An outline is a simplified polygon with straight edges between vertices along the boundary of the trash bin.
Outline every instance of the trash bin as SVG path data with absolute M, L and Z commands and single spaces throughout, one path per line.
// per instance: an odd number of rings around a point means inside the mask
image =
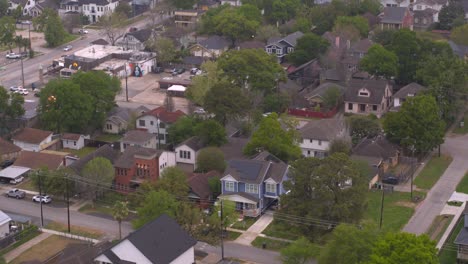
M 33 92 L 34 91 L 36 87 L 34 82 L 33 84 L 32 82 L 31 87 Z
M 464 127 L 464 121 L 462 121 L 461 120 L 460 125 L 461 128 Z
M 265 241 L 264 243 L 263 241 L 262 245 L 262 249 L 266 249 L 266 245 L 267 246 Z

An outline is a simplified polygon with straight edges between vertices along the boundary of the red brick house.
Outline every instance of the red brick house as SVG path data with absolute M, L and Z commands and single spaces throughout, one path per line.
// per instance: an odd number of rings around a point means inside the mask
M 133 146 L 129 146 L 115 162 L 114 166 L 115 170 L 115 189 L 120 192 L 127 193 L 136 189 L 139 185 L 145 181 L 156 181 L 159 177 L 163 170 L 167 167 L 175 165 L 175 153 L 166 151 Z

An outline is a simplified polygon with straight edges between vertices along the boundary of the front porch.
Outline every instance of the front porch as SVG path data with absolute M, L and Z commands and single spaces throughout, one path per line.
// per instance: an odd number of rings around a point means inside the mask
M 259 199 L 245 193 L 235 193 L 231 194 L 224 194 L 218 197 L 220 199 L 232 201 L 235 203 L 235 209 L 241 213 L 245 216 L 252 217 L 256 217 L 260 215 L 262 211 L 262 203 L 263 201 Z

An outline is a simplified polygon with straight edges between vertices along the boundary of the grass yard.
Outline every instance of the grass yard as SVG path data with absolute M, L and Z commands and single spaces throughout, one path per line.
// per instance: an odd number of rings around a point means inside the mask
M 96 212 L 108 215 L 112 217 L 112 208 L 103 206 L 98 204 L 96 204 L 94 208 L 89 204 L 85 204 L 85 205 L 81 207 L 78 211 L 84 213 L 91 213 Z
M 69 244 L 74 243 L 78 241 L 59 236 L 53 235 L 42 241 L 41 243 L 30 248 L 22 254 L 9 263 L 14 264 L 18 264 L 23 263 L 34 260 L 38 260 L 42 262 L 61 251 Z
M 468 194 L 468 173 L 466 173 L 464 177 L 462 179 L 458 184 L 456 188 L 456 192 L 461 192 L 467 194 Z
M 84 147 L 78 150 L 70 149 L 64 149 L 63 151 L 69 152 L 79 157 L 80 158 L 82 158 L 91 153 L 95 151 L 98 148 L 90 147 Z
M 414 209 L 417 204 L 410 201 L 410 193 L 402 192 L 393 192 L 391 193 L 385 193 L 384 202 L 384 209 L 383 214 L 382 229 L 386 231 L 399 231 L 408 221 L 414 213 Z M 368 206 L 364 216 L 364 221 L 369 221 L 379 226 L 382 192 L 380 191 L 368 191 Z M 414 191 L 413 196 L 424 197 L 424 193 Z
M 29 179 L 25 179 L 24 181 L 17 185 L 16 184 L 16 188 L 31 191 L 39 191 L 37 187 L 33 184 L 33 181 Z
M 271 239 L 262 237 L 258 237 L 252 242 L 252 246 L 259 248 L 262 248 L 264 242 L 266 245 L 266 249 L 269 250 L 279 251 L 285 247 L 287 247 L 290 243 L 288 242 L 276 240 Z
M 112 143 L 113 142 L 119 141 L 122 137 L 122 135 L 116 134 L 101 134 L 101 135 L 95 138 L 95 140 L 108 142 Z
M 457 246 L 453 243 L 461 229 L 463 228 L 464 224 L 464 219 L 462 216 L 458 221 L 457 225 L 455 227 L 449 237 L 446 241 L 441 250 L 439 253 L 439 258 L 440 264 L 452 264 L 457 263 Z
M 414 180 L 414 184 L 418 187 L 424 189 L 431 189 L 434 184 L 438 181 L 441 176 L 453 160 L 451 156 L 442 155 L 441 157 L 433 156 L 428 163 L 420 173 Z
M 104 234 L 102 231 L 84 227 L 71 225 L 71 233 L 76 235 L 97 239 L 103 236 Z M 52 221 L 44 227 L 47 229 L 50 229 L 55 230 L 61 232 L 68 232 L 68 228 L 67 225 L 60 223 Z
M 426 233 L 431 239 L 437 242 L 438 242 L 444 233 L 451 222 L 454 216 L 455 215 L 438 215 L 434 220 Z
M 463 117 L 464 126 L 462 127 L 461 128 L 459 123 L 458 123 L 453 131 L 453 133 L 458 134 L 464 134 L 468 133 L 468 113 L 465 113 L 464 118 Z
M 259 218 L 245 217 L 244 218 L 242 221 L 238 221 L 231 226 L 231 227 L 235 229 L 246 230 L 255 223 L 258 219 Z
M 301 236 L 301 232 L 296 228 L 293 225 L 286 223 L 280 221 L 274 220 L 262 233 L 268 236 L 273 237 L 286 239 L 291 240 L 296 240 Z
M 238 238 L 242 233 L 238 232 L 231 231 L 227 231 L 227 240 L 233 241 L 234 240 Z

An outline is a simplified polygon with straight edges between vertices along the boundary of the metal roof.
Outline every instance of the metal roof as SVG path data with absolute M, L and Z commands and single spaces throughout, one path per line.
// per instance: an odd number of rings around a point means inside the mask
M 13 179 L 24 174 L 30 170 L 30 168 L 23 167 L 19 166 L 10 166 L 0 171 L 0 177 L 3 177 Z

